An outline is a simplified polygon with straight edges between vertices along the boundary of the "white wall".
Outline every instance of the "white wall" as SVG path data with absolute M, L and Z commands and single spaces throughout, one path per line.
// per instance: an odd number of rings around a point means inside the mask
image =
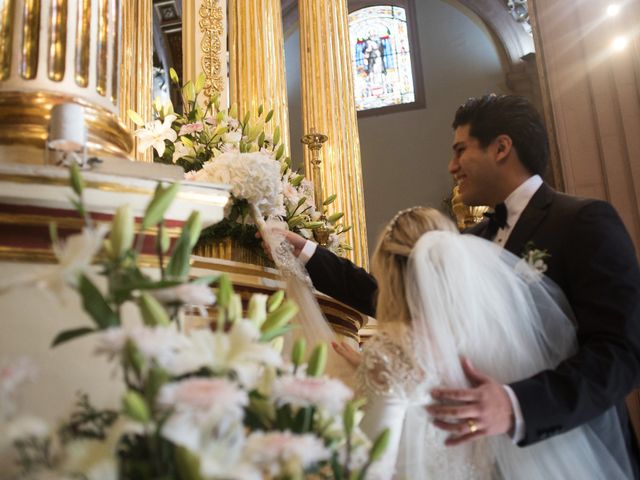
M 416 0 L 417 21 L 426 103 L 423 109 L 359 119 L 367 226 L 370 252 L 373 248 L 379 231 L 398 210 L 416 205 L 441 207 L 443 199 L 448 196 L 453 184 L 446 167 L 450 156 L 452 131 L 450 127 L 455 110 L 466 98 L 492 92 L 507 92 L 498 51 L 489 33 L 474 14 L 452 2 L 440 0 Z M 285 49 L 293 158 L 299 161 L 303 152 L 297 141 L 302 134 L 300 88 L 299 35 L 296 31 L 285 41 Z

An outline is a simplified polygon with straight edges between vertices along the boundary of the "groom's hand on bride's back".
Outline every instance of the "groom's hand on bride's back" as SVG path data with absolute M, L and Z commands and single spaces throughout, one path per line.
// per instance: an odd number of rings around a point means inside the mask
M 281 235 L 293 246 L 294 250 L 293 253 L 297 258 L 305 245 L 307 240 L 300 235 L 285 229 L 272 229 L 273 233 L 277 235 Z M 267 242 L 263 241 L 262 246 L 266 253 L 271 257 L 271 253 L 270 248 Z M 259 232 L 255 234 L 257 238 L 263 238 Z
M 511 432 L 514 427 L 514 419 L 512 403 L 503 385 L 474 368 L 468 359 L 462 359 L 462 367 L 467 378 L 473 387 L 465 389 L 436 388 L 431 393 L 435 403 L 426 407 L 427 411 L 434 419 L 434 426 L 451 433 L 444 444 L 453 446 L 485 436 L 498 435 Z

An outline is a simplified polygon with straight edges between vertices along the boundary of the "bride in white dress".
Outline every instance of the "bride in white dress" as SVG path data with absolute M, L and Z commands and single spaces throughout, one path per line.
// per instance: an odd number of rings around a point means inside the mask
M 558 287 L 526 263 L 493 243 L 470 235 L 460 235 L 451 221 L 434 209 L 417 207 L 399 213 L 389 224 L 378 243 L 373 259 L 373 271 L 379 286 L 377 309 L 379 333 L 366 343 L 361 355 L 342 344 L 335 346 L 338 353 L 359 364 L 357 375 L 360 391 L 368 400 L 362 428 L 374 439 L 385 428 L 391 429 L 391 441 L 383 459 L 376 465 L 369 478 L 390 479 L 530 479 L 534 480 L 571 479 L 631 479 L 622 436 L 614 409 L 588 424 L 529 447 L 517 447 L 507 435 L 487 437 L 455 447 L 444 447 L 447 433 L 435 428 L 424 407 L 431 402 L 429 393 L 432 388 L 444 386 L 456 388 L 470 386 L 460 365 L 460 356 L 466 357 L 480 370 L 506 384 L 554 366 L 576 349 L 576 335 L 567 304 Z

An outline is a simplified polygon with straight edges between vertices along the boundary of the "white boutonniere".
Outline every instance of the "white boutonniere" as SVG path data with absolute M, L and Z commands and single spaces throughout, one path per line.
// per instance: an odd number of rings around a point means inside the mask
M 522 275 L 526 279 L 532 281 L 536 281 L 540 279 L 542 275 L 546 272 L 548 267 L 546 261 L 546 260 L 550 255 L 547 250 L 536 249 L 533 242 L 528 242 L 524 248 L 522 258 L 516 265 L 516 272 Z

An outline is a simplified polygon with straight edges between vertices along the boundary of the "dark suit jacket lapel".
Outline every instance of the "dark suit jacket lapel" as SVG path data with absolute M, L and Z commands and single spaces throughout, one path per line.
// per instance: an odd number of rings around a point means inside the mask
M 521 255 L 526 244 L 532 237 L 539 225 L 546 215 L 548 207 L 552 200 L 554 193 L 553 189 L 546 184 L 542 184 L 533 196 L 523 211 L 512 231 L 504 248 L 518 256 Z

